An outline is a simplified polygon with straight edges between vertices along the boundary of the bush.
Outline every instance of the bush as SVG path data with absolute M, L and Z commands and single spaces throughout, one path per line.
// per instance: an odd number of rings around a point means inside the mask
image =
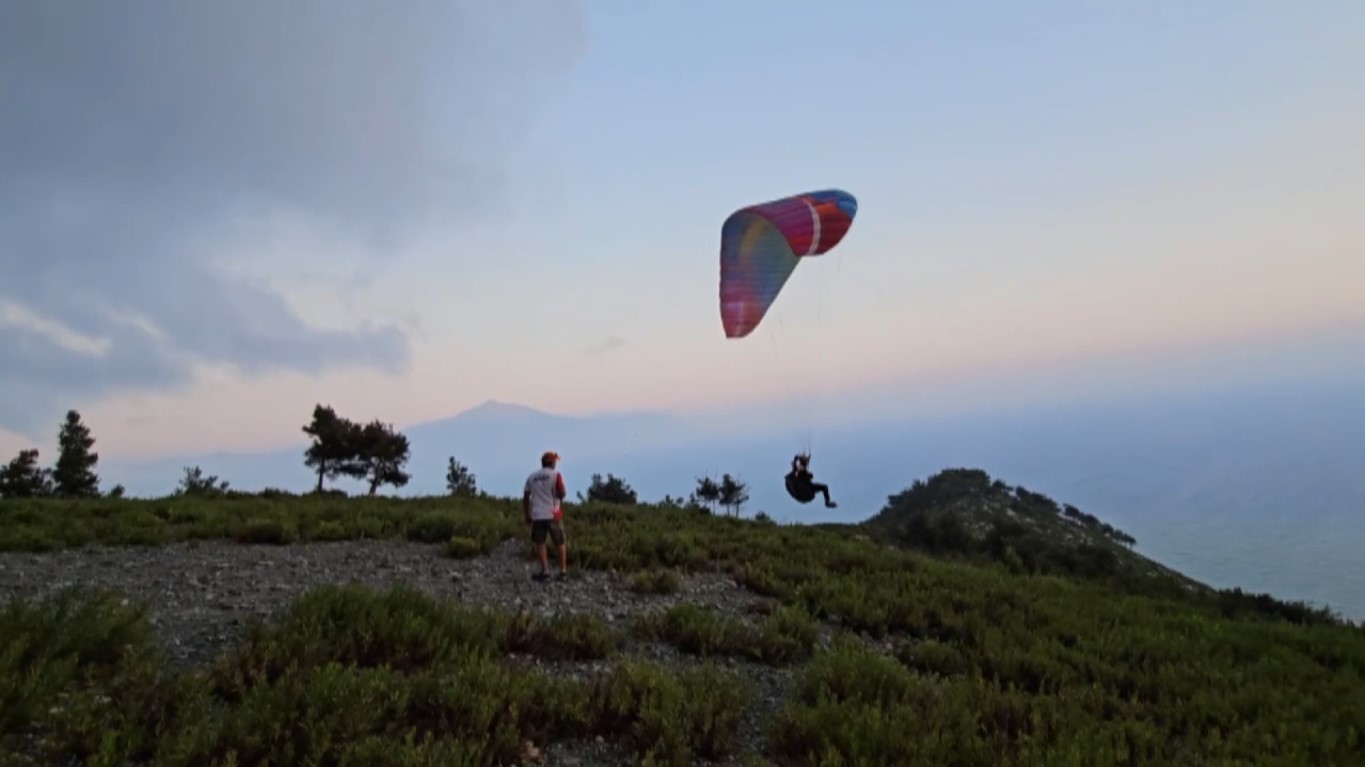
M 261 518 L 253 518 L 248 520 L 239 527 L 235 537 L 239 543 L 252 544 L 267 544 L 284 545 L 296 541 L 296 535 L 289 525 L 279 519 Z
M 673 607 L 662 613 L 637 618 L 633 630 L 638 637 L 670 643 L 685 653 L 706 657 L 724 655 L 741 657 L 755 662 L 778 665 L 803 660 L 811 654 L 819 633 L 819 624 L 800 608 L 780 607 L 754 625 L 737 618 L 724 617 L 709 609 L 685 603 Z
M 682 587 L 682 580 L 674 570 L 648 570 L 635 573 L 630 580 L 630 586 L 634 592 L 645 594 L 669 594 L 676 593 Z
M 592 714 L 592 734 L 622 734 L 642 758 L 676 764 L 690 764 L 697 758 L 715 760 L 725 757 L 735 749 L 740 718 L 751 697 L 751 691 L 742 678 L 709 665 L 675 674 L 658 667 L 623 661 L 604 679 L 593 685 L 589 704 Z
M 448 540 L 447 552 L 452 558 L 465 559 L 475 558 L 486 554 L 487 552 L 483 544 L 471 538 L 458 536 L 453 536 Z

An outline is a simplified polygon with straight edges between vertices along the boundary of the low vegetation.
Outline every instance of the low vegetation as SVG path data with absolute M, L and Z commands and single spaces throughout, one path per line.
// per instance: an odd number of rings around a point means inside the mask
M 412 592 L 329 587 L 311 592 L 280 617 L 253 625 L 241 643 L 205 668 L 168 671 L 149 627 L 147 608 L 109 594 L 70 592 L 49 603 L 14 600 L 4 608 L 0 664 L 5 749 L 53 760 L 75 757 L 90 763 L 302 764 L 325 755 L 334 764 L 515 763 L 557 741 L 601 737 L 641 759 L 674 764 L 738 755 L 738 724 L 752 703 L 751 682 L 736 662 L 795 671 L 788 699 L 767 719 L 754 757 L 776 764 L 847 764 L 903 757 L 932 763 L 987 764 L 1197 763 L 1340 764 L 1365 760 L 1365 631 L 1327 616 L 1274 602 L 1201 592 L 1145 593 L 1131 584 L 936 556 L 859 538 L 859 528 L 781 526 L 655 505 L 571 504 L 575 566 L 616 572 L 639 593 L 669 595 L 691 572 L 726 572 L 755 592 L 755 612 L 730 615 L 682 603 L 617 626 L 593 616 L 543 618 L 477 609 Z M 515 501 L 471 496 L 403 500 L 272 493 L 149 500 L 37 498 L 0 503 L 0 547 L 33 550 L 100 544 L 154 545 L 213 537 L 274 546 L 382 536 L 440 545 L 431 556 L 476 556 L 508 538 L 525 540 Z M 631 649 L 650 642 L 670 646 L 692 660 L 683 672 L 643 659 Z M 577 674 L 545 669 L 588 662 L 606 664 Z
M 538 620 L 522 614 L 503 614 L 450 605 L 402 588 L 381 594 L 360 588 L 328 587 L 312 591 L 272 624 L 256 623 L 240 646 L 203 669 L 168 675 L 149 631 L 145 607 L 127 605 L 110 594 L 68 592 L 45 606 L 14 600 L 3 613 L 6 636 L 0 670 L 5 681 L 2 720 L 9 750 L 56 763 L 71 759 L 100 764 L 150 763 L 174 765 L 243 764 L 511 764 L 558 738 L 612 737 L 643 759 L 686 764 L 693 756 L 716 757 L 733 750 L 737 721 L 749 695 L 742 676 L 705 664 L 678 675 L 621 658 L 606 673 L 582 680 L 528 668 L 514 660 L 523 654 L 550 660 L 603 659 L 614 651 L 616 637 L 593 618 Z
M 952 469 L 913 484 L 862 525 L 791 526 L 712 513 L 709 496 L 642 504 L 620 477 L 599 478 L 593 497 L 567 505 L 572 568 L 611 574 L 621 590 L 659 605 L 635 619 L 480 608 L 412 590 L 325 586 L 309 591 L 284 612 L 251 624 L 240 641 L 200 667 L 167 664 L 150 621 L 153 608 L 108 591 L 68 590 L 47 601 L 13 598 L 0 607 L 0 753 L 46 763 L 205 765 L 269 764 L 533 764 L 556 744 L 604 742 L 634 763 L 683 764 L 712 760 L 789 765 L 900 763 L 983 765 L 1192 764 L 1365 764 L 1365 630 L 1324 609 L 1199 585 L 1131 551 L 1132 538 L 1086 513 L 971 469 Z M 0 551 L 37 552 L 84 547 L 190 545 L 210 539 L 276 547 L 383 537 L 428 547 L 433 559 L 485 557 L 513 539 L 530 550 L 518 500 L 492 497 L 474 487 L 472 473 L 451 461 L 447 496 L 404 499 L 326 491 L 241 493 L 215 477 L 188 471 L 180 489 L 163 499 L 127 499 L 89 491 L 90 462 L 69 461 L 46 473 L 30 463 L 4 475 L 20 492 L 0 502 Z M 751 610 L 726 612 L 676 599 L 702 574 L 726 576 L 752 593 Z M 755 685 L 779 679 L 779 699 L 765 704 Z M 319 451 L 320 477 L 347 458 Z M 333 425 L 364 444 L 364 429 Z M 383 465 L 369 460 L 369 477 L 388 476 Z
M 669 643 L 685 653 L 702 657 L 723 656 L 735 657 L 766 664 L 785 664 L 807 659 L 813 652 L 819 633 L 819 624 L 800 608 L 780 607 L 755 625 L 735 616 L 726 616 L 689 604 L 683 604 L 639 620 L 635 623 L 635 636 Z

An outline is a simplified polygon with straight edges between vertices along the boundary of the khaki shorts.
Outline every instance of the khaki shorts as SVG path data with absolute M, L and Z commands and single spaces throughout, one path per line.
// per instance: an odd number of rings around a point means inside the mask
M 533 520 L 531 535 L 533 543 L 542 544 L 546 542 L 547 533 L 556 545 L 565 545 L 566 539 L 562 519 L 554 519 L 550 520 Z

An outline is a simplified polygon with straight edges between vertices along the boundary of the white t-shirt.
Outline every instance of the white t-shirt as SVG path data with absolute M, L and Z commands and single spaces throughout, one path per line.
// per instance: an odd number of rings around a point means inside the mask
M 562 476 L 557 469 L 542 467 L 529 475 L 525 484 L 525 492 L 530 496 L 531 516 L 533 520 L 550 520 L 561 516 L 560 498 L 567 494 Z

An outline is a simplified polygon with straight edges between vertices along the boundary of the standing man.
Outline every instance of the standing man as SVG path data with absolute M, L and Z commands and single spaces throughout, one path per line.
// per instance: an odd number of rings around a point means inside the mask
M 542 455 L 541 468 L 531 473 L 526 480 L 523 496 L 523 508 L 526 522 L 531 525 L 531 536 L 540 560 L 541 570 L 532 576 L 533 580 L 542 581 L 549 579 L 549 570 L 546 543 L 547 534 L 554 540 L 558 553 L 560 568 L 559 579 L 566 578 L 567 572 L 566 539 L 563 527 L 563 514 L 561 504 L 567 493 L 563 477 L 557 469 L 559 455 L 551 450 Z

